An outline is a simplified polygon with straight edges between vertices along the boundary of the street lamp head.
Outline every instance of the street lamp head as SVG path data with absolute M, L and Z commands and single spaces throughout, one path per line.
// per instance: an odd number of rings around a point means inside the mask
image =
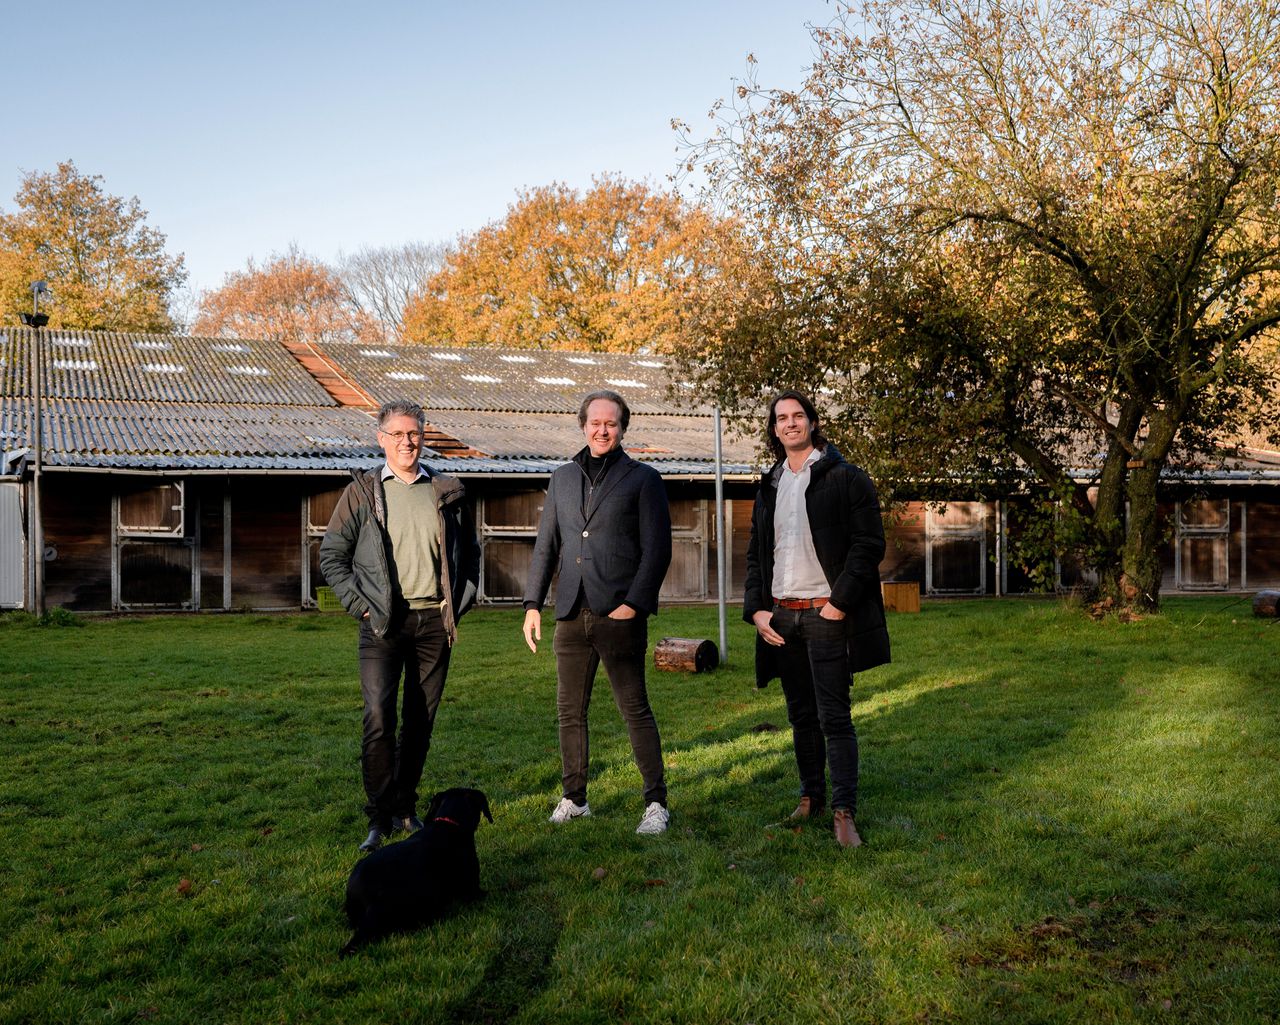
M 42 280 L 32 282 L 31 287 L 33 298 L 33 308 L 30 321 L 23 314 L 23 322 L 36 327 L 44 327 L 48 321 L 48 316 L 39 314 L 39 300 L 41 295 L 47 295 L 51 294 L 46 281 Z

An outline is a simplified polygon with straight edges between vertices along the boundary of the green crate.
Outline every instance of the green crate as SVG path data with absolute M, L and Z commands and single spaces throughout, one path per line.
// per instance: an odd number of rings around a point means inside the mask
M 316 588 L 316 600 L 318 609 L 323 612 L 340 612 L 344 611 L 342 604 L 337 598 L 332 588 L 327 586 L 320 586 Z

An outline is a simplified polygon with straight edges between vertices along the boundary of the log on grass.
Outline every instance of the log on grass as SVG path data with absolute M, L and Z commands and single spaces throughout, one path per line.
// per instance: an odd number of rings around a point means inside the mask
M 1279 613 L 1277 607 L 1280 602 L 1280 590 L 1261 590 L 1254 596 L 1252 606 L 1254 615 L 1260 617 L 1268 617 L 1275 618 Z
M 710 640 L 703 639 L 666 637 L 656 645 L 654 652 L 654 664 L 656 669 L 666 671 L 701 672 L 714 670 L 718 664 L 718 647 Z

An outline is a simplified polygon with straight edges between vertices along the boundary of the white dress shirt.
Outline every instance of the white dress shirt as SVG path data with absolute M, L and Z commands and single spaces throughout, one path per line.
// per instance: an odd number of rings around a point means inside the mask
M 777 491 L 774 518 L 774 570 L 772 580 L 772 593 L 774 598 L 809 598 L 830 597 L 831 590 L 814 548 L 805 499 L 811 476 L 811 467 L 821 456 L 821 451 L 813 449 L 799 472 L 792 472 L 785 459 L 776 472 L 775 481 Z

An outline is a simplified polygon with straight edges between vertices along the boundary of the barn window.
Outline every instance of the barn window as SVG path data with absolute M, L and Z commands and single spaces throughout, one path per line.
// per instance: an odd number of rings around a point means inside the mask
M 1228 587 L 1228 548 L 1230 521 L 1229 499 L 1193 499 L 1180 503 L 1177 508 L 1177 543 L 1175 551 L 1176 587 L 1198 590 L 1219 590 Z
M 543 490 L 487 495 L 478 504 L 478 513 L 482 554 L 481 598 L 490 601 L 510 601 L 522 598 L 527 580 L 529 564 L 546 495 Z
M 159 485 L 135 491 L 123 492 L 119 495 L 117 528 L 121 536 L 149 536 L 162 535 L 183 536 L 185 519 L 184 510 L 184 482 L 167 482 Z
M 193 537 L 188 537 L 186 529 L 185 484 L 179 480 L 118 491 L 113 500 L 115 535 L 113 549 L 113 607 L 119 609 L 144 608 L 195 608 L 199 606 L 198 577 L 195 566 Z
M 987 506 L 981 502 L 950 502 L 943 506 L 928 506 L 926 510 L 926 591 L 931 594 L 985 594 L 986 540 Z

